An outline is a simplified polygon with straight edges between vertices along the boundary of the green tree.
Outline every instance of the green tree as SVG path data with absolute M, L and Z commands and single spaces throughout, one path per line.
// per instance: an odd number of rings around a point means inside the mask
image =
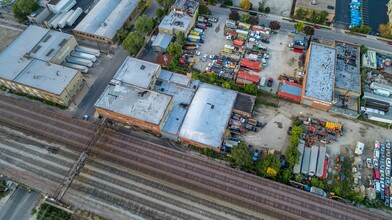
M 231 0 L 225 0 L 224 3 L 224 4 L 229 6 L 233 6 L 233 1 Z
M 181 30 L 176 36 L 176 42 L 180 44 L 180 45 L 184 45 L 186 41 L 186 39 L 184 34 Z
M 147 33 L 151 31 L 154 28 L 156 20 L 151 17 L 152 18 L 147 18 L 146 14 L 138 17 L 135 23 L 135 28 L 136 26 L 137 30 L 143 33 Z
M 368 49 L 365 45 L 361 45 L 360 48 L 360 52 L 361 56 L 362 54 L 366 54 L 368 50 Z
M 169 54 L 174 56 L 174 59 L 178 59 L 180 56 L 182 52 L 182 45 L 181 45 L 177 42 L 171 42 L 167 48 L 167 51 Z
M 199 1 L 199 14 L 203 14 L 207 15 L 211 14 L 211 13 L 208 7 L 205 3 L 204 1 Z
M 258 91 L 258 89 L 256 85 L 252 83 L 253 84 L 246 84 L 244 87 L 244 89 L 245 93 L 253 95 L 256 95 Z
M 283 183 L 287 183 L 293 178 L 293 174 L 291 169 L 286 169 L 282 170 L 282 168 L 278 174 L 278 181 Z
M 156 0 L 158 4 L 159 5 L 163 8 L 166 13 L 174 2 L 174 0 Z
M 240 19 L 240 21 L 245 23 L 249 23 L 250 15 L 248 14 L 243 14 Z
M 280 23 L 277 21 L 271 21 L 269 25 L 269 28 L 274 31 L 276 31 L 280 29 L 281 27 Z
M 230 83 L 228 82 L 224 82 L 222 85 L 223 88 L 230 89 L 231 87 Z
M 13 12 L 15 17 L 16 18 L 20 21 L 22 21 L 26 20 L 27 16 L 28 15 L 33 12 L 39 8 L 39 5 L 38 0 L 18 0 L 12 7 Z
M 294 24 L 294 28 L 300 33 L 304 31 L 305 26 L 303 22 L 296 22 L 298 23 Z
M 247 10 L 251 9 L 251 2 L 248 0 L 243 0 L 240 2 L 240 6 L 239 4 L 240 8 L 241 8 L 245 10 Z
M 240 16 L 238 12 L 239 11 L 233 11 L 229 14 L 229 18 L 232 20 L 236 21 L 240 20 Z
M 266 14 L 270 13 L 271 9 L 268 7 L 266 7 L 264 11 L 266 12 L 264 13 L 268 13 Z
M 278 157 L 277 157 L 272 154 L 267 154 L 266 156 L 261 159 L 261 162 L 256 164 L 256 172 L 260 175 L 264 177 L 276 178 L 272 175 L 268 173 L 267 174 L 267 169 L 270 167 L 274 169 L 275 169 L 279 174 L 281 165 Z
M 258 25 L 259 23 L 259 21 L 258 16 L 250 16 L 250 17 L 248 21 L 249 24 L 254 25 Z
M 144 39 L 140 32 L 136 31 L 129 33 L 125 40 L 124 39 L 123 45 L 124 49 L 130 54 L 133 55 L 137 53 L 143 45 L 144 43 Z
M 156 11 L 156 15 L 160 20 L 165 14 L 164 10 L 162 8 L 158 8 Z
M 232 159 L 234 160 L 235 164 L 239 166 L 242 169 L 251 169 L 253 165 L 252 156 L 253 156 L 251 150 L 250 152 L 246 144 L 242 143 L 240 143 L 239 146 L 233 148 L 231 152 Z
M 308 46 L 309 48 L 310 44 L 311 39 L 315 32 L 315 29 L 313 27 L 309 26 L 305 26 L 304 31 L 305 35 L 308 36 L 309 36 L 308 42 Z
M 379 25 L 379 29 L 378 29 L 380 33 L 381 37 L 388 38 L 388 39 L 392 39 L 392 22 L 388 22 L 387 24 L 381 24 Z

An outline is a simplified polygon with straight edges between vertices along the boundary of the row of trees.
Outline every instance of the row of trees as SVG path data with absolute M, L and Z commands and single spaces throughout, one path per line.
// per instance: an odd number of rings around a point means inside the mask
M 294 18 L 297 19 L 307 21 L 316 24 L 326 24 L 327 19 L 328 15 L 329 15 L 327 11 L 323 11 L 319 12 L 312 10 L 308 10 L 300 8 L 295 11 L 295 13 Z
M 379 30 L 380 36 L 385 38 L 392 39 L 392 22 L 388 22 L 387 24 L 383 24 L 379 25 Z
M 259 20 L 257 16 L 251 16 L 248 14 L 243 14 L 241 17 L 240 14 L 237 12 L 239 11 L 232 11 L 229 15 L 230 20 L 239 21 L 253 25 L 257 25 L 259 24 Z M 271 21 L 269 25 L 269 27 L 270 29 L 275 31 L 280 29 L 281 26 L 279 22 L 277 21 Z
M 23 21 L 27 19 L 27 15 L 35 11 L 39 8 L 39 5 L 38 0 L 18 0 L 12 7 L 13 12 L 15 17 L 16 18 L 20 21 Z
M 132 55 L 136 54 L 144 44 L 144 35 L 148 34 L 149 33 L 153 30 L 155 26 L 157 21 L 153 18 L 147 18 L 146 15 L 143 15 L 138 17 L 135 23 L 135 30 L 129 33 L 125 39 L 123 41 L 123 46 L 125 50 L 126 50 Z M 118 35 L 119 37 L 119 33 L 117 33 Z

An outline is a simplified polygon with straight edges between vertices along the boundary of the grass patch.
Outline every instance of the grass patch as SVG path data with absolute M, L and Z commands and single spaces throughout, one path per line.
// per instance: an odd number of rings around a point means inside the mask
M 70 220 L 72 215 L 72 214 L 69 213 L 63 210 L 57 208 L 48 204 L 44 203 L 40 205 L 37 216 L 37 219 L 54 220 Z
M 270 106 L 271 107 L 278 108 L 279 106 L 279 98 L 277 94 L 268 92 L 263 90 L 259 90 L 257 95 L 256 97 L 256 101 L 255 105 L 257 106 L 262 105 Z

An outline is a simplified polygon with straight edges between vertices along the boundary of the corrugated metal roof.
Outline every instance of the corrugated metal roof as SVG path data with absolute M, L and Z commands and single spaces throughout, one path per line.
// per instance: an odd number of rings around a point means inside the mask
M 239 74 L 238 72 L 237 78 L 247 80 L 253 82 L 254 84 L 258 84 L 258 83 L 260 79 L 261 78 L 257 75 L 248 73 L 249 72 L 239 71 Z
M 166 49 L 168 47 L 173 37 L 173 36 L 169 34 L 165 34 L 159 33 L 156 38 L 152 44 L 153 47 L 158 47 L 156 46 Z
M 229 119 L 231 115 L 234 104 L 237 94 L 237 92 L 219 87 L 202 83 L 196 93 L 190 106 L 180 130 L 179 135 L 180 137 L 200 143 L 211 147 L 218 148 L 221 146 L 223 136 Z
M 86 16 L 75 28 L 75 30 L 82 32 L 104 37 L 112 39 L 116 34 L 117 30 L 119 30 L 124 23 L 135 9 L 139 1 L 135 0 L 100 0 Z

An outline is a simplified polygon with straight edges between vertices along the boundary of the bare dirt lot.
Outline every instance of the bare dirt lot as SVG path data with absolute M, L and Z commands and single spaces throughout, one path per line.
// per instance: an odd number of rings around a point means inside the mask
M 342 124 L 345 129 L 344 135 L 335 142 L 333 142 L 327 145 L 327 152 L 331 157 L 347 149 L 354 150 L 357 142 L 358 141 L 365 143 L 364 154 L 368 155 L 372 151 L 375 140 L 379 140 L 392 139 L 392 131 L 375 125 L 353 119 L 345 118 L 324 111 L 285 101 L 280 101 L 280 108 L 275 108 L 263 106 L 257 107 L 255 114 L 256 118 L 267 124 L 264 128 L 255 133 L 253 132 L 248 132 L 244 137 L 245 141 L 257 147 L 264 147 L 273 148 L 284 152 L 289 142 L 287 132 L 287 130 L 290 125 L 292 119 L 300 114 L 310 117 L 318 118 L 318 119 Z

